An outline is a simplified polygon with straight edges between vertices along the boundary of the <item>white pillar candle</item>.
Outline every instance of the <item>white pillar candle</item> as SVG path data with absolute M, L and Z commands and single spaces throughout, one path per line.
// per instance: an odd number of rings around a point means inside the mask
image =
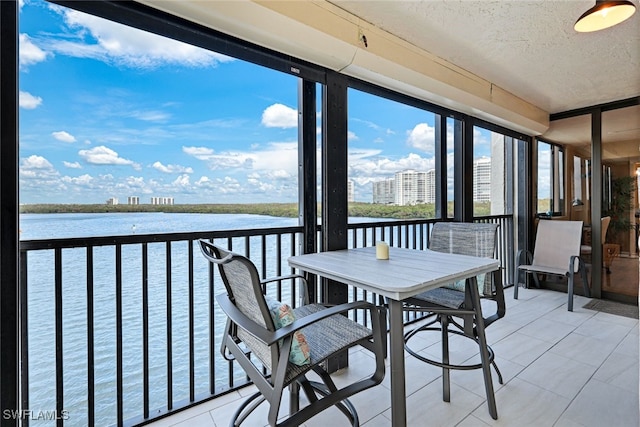
M 378 259 L 385 260 L 389 259 L 389 245 L 382 241 L 380 241 L 376 243 L 376 258 Z

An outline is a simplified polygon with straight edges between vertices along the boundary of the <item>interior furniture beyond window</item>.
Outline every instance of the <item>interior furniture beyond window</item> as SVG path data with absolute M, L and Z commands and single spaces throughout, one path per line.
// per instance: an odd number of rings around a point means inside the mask
M 590 297 L 590 292 L 586 275 L 585 265 L 580 256 L 583 221 L 542 220 L 538 222 L 533 258 L 528 250 L 520 250 L 517 255 L 518 271 L 522 271 L 533 275 L 536 286 L 540 287 L 538 273 L 563 276 L 568 277 L 568 310 L 573 312 L 573 299 L 574 279 L 575 273 L 580 273 L 583 283 L 585 296 Z M 514 299 L 518 299 L 519 279 L 514 286 Z M 521 260 L 524 255 L 526 257 L 525 261 Z
M 359 426 L 358 415 L 348 397 L 379 384 L 385 375 L 380 316 L 376 307 L 370 303 L 358 301 L 328 308 L 318 304 L 305 304 L 293 310 L 293 323 L 277 328 L 262 289 L 270 282 L 298 276 L 285 276 L 261 281 L 254 264 L 246 257 L 227 251 L 204 240 L 199 240 L 201 250 L 207 260 L 217 265 L 226 289 L 226 294 L 217 295 L 216 299 L 228 318 L 221 348 L 222 355 L 228 360 L 237 360 L 259 391 L 248 398 L 238 409 L 232 419 L 232 426 L 239 426 L 265 399 L 269 404 L 268 420 L 269 426 L 297 426 L 329 407 L 335 406 L 347 416 L 352 425 Z M 375 370 L 370 376 L 338 389 L 329 375 L 320 365 L 324 360 L 355 345 L 360 345 L 375 353 Z M 306 342 L 310 355 L 309 363 L 299 364 L 291 363 L 290 358 L 294 341 Z M 354 309 L 367 311 L 372 325 L 372 331 L 342 315 Z M 279 419 L 279 410 L 284 390 L 288 385 L 290 393 L 290 414 Z M 299 408 L 299 390 L 301 386 L 310 404 Z M 311 371 L 315 372 L 322 382 L 310 381 L 305 375 Z M 290 307 L 283 305 L 280 310 L 288 311 Z
M 495 363 L 495 354 L 486 341 L 484 329 L 505 314 L 506 309 L 500 269 L 492 272 L 442 287 L 429 290 L 405 300 L 405 310 L 427 312 L 435 317 L 423 325 L 405 334 L 405 350 L 415 357 L 423 361 L 442 368 L 443 372 L 443 401 L 450 402 L 450 369 L 468 370 L 473 369 L 482 369 L 487 393 L 487 402 L 492 418 L 497 419 L 497 411 L 490 370 L 492 364 L 498 375 L 499 384 L 504 383 L 501 374 Z M 429 249 L 433 251 L 488 258 L 493 258 L 496 254 L 497 232 L 498 224 L 441 222 L 434 224 L 429 241 Z M 468 364 L 452 364 L 449 355 L 449 333 L 460 335 L 473 339 L 479 345 L 479 352 L 488 352 L 488 357 L 480 358 L 488 363 Z M 442 360 L 438 361 L 425 357 L 409 346 L 409 340 L 421 331 L 440 331 L 442 339 Z M 484 317 L 482 311 L 481 298 L 494 300 L 496 311 L 488 317 Z M 454 318 L 462 319 L 462 325 Z

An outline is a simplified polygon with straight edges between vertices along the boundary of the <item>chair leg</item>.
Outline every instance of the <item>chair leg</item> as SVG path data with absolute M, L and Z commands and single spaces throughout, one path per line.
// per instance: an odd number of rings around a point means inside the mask
M 379 296 L 379 305 L 378 303 L 379 311 L 379 317 L 380 325 L 384 332 L 382 335 L 382 340 L 381 340 L 383 351 L 383 357 L 385 360 L 388 356 L 387 351 L 388 353 L 388 348 L 387 344 L 388 340 L 388 332 L 387 313 L 388 305 L 386 302 L 386 298 L 382 296 Z
M 300 385 L 295 381 L 289 385 L 289 391 L 290 395 L 289 398 L 290 402 L 289 409 L 289 414 L 293 414 L 299 411 L 299 395 Z
M 472 278 L 472 286 L 465 287 L 471 291 L 471 297 L 476 319 L 476 329 L 483 373 L 488 407 L 490 415 L 494 420 L 498 419 L 497 409 L 491 374 L 491 362 L 485 332 L 485 327 L 482 314 L 482 310 L 480 298 L 475 278 Z
M 441 322 L 442 340 L 442 359 L 444 365 L 449 365 L 450 362 L 449 357 L 448 328 L 449 319 L 447 315 L 441 315 L 440 318 Z M 450 369 L 446 367 L 442 367 L 443 391 L 443 401 L 450 402 Z
M 266 400 L 264 396 L 260 392 L 256 392 L 248 398 L 240 405 L 231 418 L 229 426 L 232 427 L 236 427 L 240 426 L 243 421 L 261 404 Z
M 574 273 L 572 269 L 569 273 L 568 284 L 568 311 L 572 312 L 573 310 L 573 297 L 574 277 Z

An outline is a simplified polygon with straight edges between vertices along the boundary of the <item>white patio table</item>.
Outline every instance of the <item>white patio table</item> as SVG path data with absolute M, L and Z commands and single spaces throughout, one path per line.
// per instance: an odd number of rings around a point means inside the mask
M 288 261 L 290 266 L 300 270 L 376 293 L 387 298 L 389 307 L 391 404 L 392 423 L 394 427 L 406 426 L 405 368 L 404 359 L 403 320 L 402 316 L 403 306 L 402 300 L 428 290 L 460 280 L 469 279 L 475 284 L 475 277 L 499 268 L 498 260 L 424 250 L 415 250 L 391 247 L 388 260 L 377 260 L 375 246 L 365 248 L 331 251 L 290 257 Z M 483 330 L 478 332 L 484 334 Z

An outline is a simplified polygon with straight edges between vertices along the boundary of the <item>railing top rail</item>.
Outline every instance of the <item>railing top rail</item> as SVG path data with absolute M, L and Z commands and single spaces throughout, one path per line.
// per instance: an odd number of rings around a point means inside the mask
M 254 236 L 262 236 L 291 233 L 299 233 L 303 231 L 302 226 L 292 226 L 290 227 L 282 227 L 247 229 L 186 232 L 151 234 L 140 234 L 109 236 L 90 237 L 70 238 L 48 239 L 26 240 L 20 241 L 20 251 L 41 250 L 63 248 L 72 248 L 92 246 L 106 246 L 122 244 L 132 244 L 151 243 L 175 241 L 195 240 L 201 238 L 226 238 Z
M 399 220 L 390 218 L 387 220 L 371 222 L 353 222 L 348 224 L 348 229 L 369 228 L 378 227 L 401 226 L 434 223 L 441 220 L 435 219 L 420 218 L 418 219 L 409 219 Z

